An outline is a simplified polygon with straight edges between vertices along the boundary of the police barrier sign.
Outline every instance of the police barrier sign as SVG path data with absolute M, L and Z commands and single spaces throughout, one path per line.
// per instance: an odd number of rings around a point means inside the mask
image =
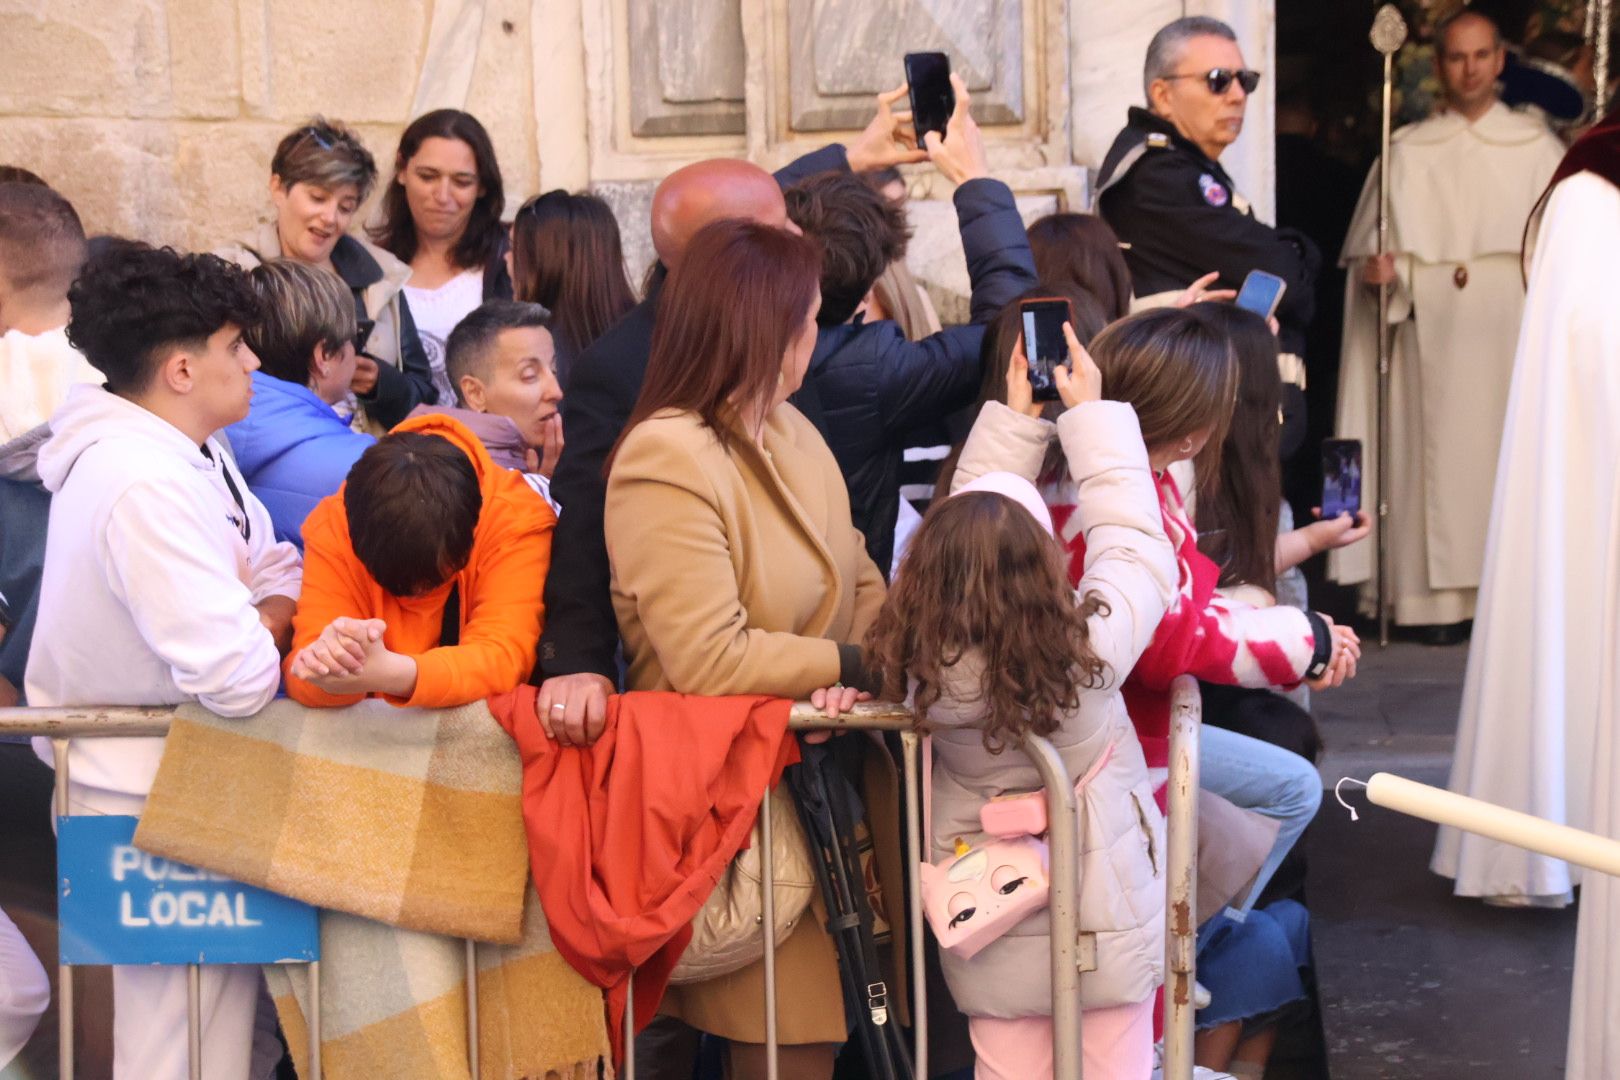
M 300 902 L 144 852 L 133 846 L 136 817 L 85 815 L 58 818 L 60 957 L 63 964 L 243 964 L 311 962 L 319 958 L 317 911 Z

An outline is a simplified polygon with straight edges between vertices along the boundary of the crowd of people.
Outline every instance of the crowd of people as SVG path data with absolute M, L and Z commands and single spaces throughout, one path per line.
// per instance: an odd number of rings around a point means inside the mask
M 946 130 L 916 138 L 903 87 L 880 96 L 866 129 L 771 173 L 732 158 L 687 164 L 658 184 L 649 221 L 657 261 L 639 294 L 626 275 L 617 220 L 599 197 L 554 190 L 523 201 L 510 218 L 495 145 L 474 116 L 441 109 L 406 126 L 386 176 L 352 128 L 318 117 L 282 138 L 271 160 L 268 221 L 208 255 L 86 233 L 68 200 L 20 168 L 0 171 L 0 587 L 8 603 L 0 695 L 35 706 L 200 704 L 225 718 L 256 713 L 280 693 L 316 709 L 378 697 L 400 707 L 452 708 L 533 683 L 544 732 L 563 747 L 591 748 L 621 691 L 807 698 L 833 717 L 872 697 L 909 702 L 933 739 L 931 824 L 919 858 L 941 865 L 986 840 L 985 805 L 1041 785 L 1014 747 L 1029 734 L 1050 738 L 1082 789 L 1086 833 L 1080 923 L 1098 947 L 1083 984 L 1085 1075 L 1140 1080 L 1151 1072 L 1164 934 L 1164 806 L 1172 680 L 1191 674 L 1202 684 L 1198 1062 L 1244 1079 L 1262 1075 L 1280 1021 L 1305 998 L 1310 938 L 1297 845 L 1322 796 L 1308 698 L 1357 674 L 1358 636 L 1308 605 L 1297 566 L 1320 552 L 1366 548 L 1365 511 L 1296 524 L 1283 484 L 1303 442 L 1304 345 L 1321 255 L 1307 237 L 1261 223 L 1218 161 L 1238 135 L 1255 82 L 1230 27 L 1196 16 L 1163 27 L 1146 53 L 1144 95 L 1100 169 L 1097 213 L 1060 212 L 1024 226 L 1009 186 L 993 176 L 962 80 Z M 1052 1074 L 1048 927 L 1034 915 L 969 955 L 941 948 L 943 975 L 981 1079 Z M 717 978 L 671 986 L 634 1047 L 640 1075 L 686 1079 L 705 1038 L 725 1041 L 731 1076 L 765 1076 L 760 962 Z M 820 918 L 803 918 L 779 947 L 781 1076 L 825 1080 L 864 1010 L 840 991 L 840 947 Z M 186 974 L 178 969 L 117 967 L 114 974 L 116 1076 L 175 1078 L 185 1073 Z M 971 289 L 969 322 L 945 327 L 907 265 L 904 169 L 933 168 L 951 185 Z M 203 1049 L 210 1077 L 260 1079 L 258 969 L 217 966 L 203 974 Z M 97 739 L 72 747 L 72 812 L 140 814 L 162 756 L 163 739 Z M 1021 304 L 1058 298 L 1070 306 L 1054 401 L 1033 392 Z M 845 765 L 863 785 L 873 843 L 895 844 L 893 772 L 883 744 L 849 736 Z M 1408 264 L 1375 261 L 1351 288 L 1410 277 L 1414 304 L 1440 303 L 1416 242 Z M 1273 321 L 1229 303 L 1250 270 L 1273 272 L 1289 286 Z M 908 446 L 950 444 L 925 506 L 904 498 Z M 32 958 L 10 949 L 0 959 L 24 987 Z M 1461 112 L 1516 131 L 1488 100 Z M 950 899 L 953 928 L 974 915 L 967 893 Z M 372 221 L 354 221 L 380 180 L 385 186 Z M 895 925 L 903 883 L 880 881 Z M 1471 609 L 1450 606 L 1420 621 L 1455 622 Z M 1477 68 L 1458 60 L 1456 85 L 1474 88 Z

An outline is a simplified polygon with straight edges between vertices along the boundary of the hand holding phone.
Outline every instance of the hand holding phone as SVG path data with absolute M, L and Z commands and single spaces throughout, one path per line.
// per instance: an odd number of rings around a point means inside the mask
M 909 88 L 903 85 L 896 89 L 878 94 L 875 116 L 862 132 L 845 150 L 851 172 L 876 171 L 899 165 L 927 160 L 928 154 L 921 146 L 912 125 L 912 113 L 903 109 L 897 112 L 895 107 L 906 100 Z
M 1073 319 L 1071 302 L 1061 297 L 1030 298 L 1020 304 L 1022 330 L 1021 342 L 1027 365 L 1029 382 L 1034 402 L 1056 401 L 1061 398 L 1053 370 L 1067 360 L 1068 347 L 1063 328 Z
M 1355 519 L 1361 508 L 1362 445 L 1359 440 L 1343 439 L 1328 439 L 1323 441 L 1321 450 L 1322 470 L 1322 500 L 1320 506 L 1320 516 L 1324 519 L 1332 519 L 1347 514 Z
M 921 143 L 929 131 L 937 132 L 942 138 L 946 137 L 948 124 L 956 105 L 949 58 L 944 52 L 918 52 L 905 54 L 904 61 L 906 79 L 910 94 L 912 117 L 917 140 Z

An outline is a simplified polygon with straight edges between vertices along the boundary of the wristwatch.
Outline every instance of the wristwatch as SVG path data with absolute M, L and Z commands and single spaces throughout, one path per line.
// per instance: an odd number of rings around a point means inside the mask
M 1322 615 L 1308 609 L 1305 613 L 1311 625 L 1314 637 L 1314 650 L 1311 662 L 1306 671 L 1305 676 L 1308 680 L 1318 679 L 1326 673 L 1330 666 L 1333 656 L 1333 637 L 1330 626 Z

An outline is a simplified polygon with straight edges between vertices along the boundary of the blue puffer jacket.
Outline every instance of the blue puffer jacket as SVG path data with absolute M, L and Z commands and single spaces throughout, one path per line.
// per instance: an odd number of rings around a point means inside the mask
M 891 561 L 899 497 L 901 460 L 908 435 L 976 402 L 982 381 L 980 354 L 986 325 L 1008 304 L 1035 286 L 1036 276 L 1027 236 L 1010 188 L 997 179 L 968 180 L 953 194 L 971 285 L 971 324 L 947 329 L 916 342 L 906 340 L 897 323 L 887 320 L 821 328 L 800 395 L 815 395 L 824 416 L 826 438 L 847 481 L 854 523 L 865 535 L 869 553 L 886 575 Z
M 302 549 L 301 524 L 319 500 L 336 492 L 356 460 L 376 440 L 350 429 L 334 410 L 308 388 L 255 371 L 252 375 L 254 396 L 248 417 L 224 430 L 244 480 L 270 513 L 278 540 L 288 540 Z

